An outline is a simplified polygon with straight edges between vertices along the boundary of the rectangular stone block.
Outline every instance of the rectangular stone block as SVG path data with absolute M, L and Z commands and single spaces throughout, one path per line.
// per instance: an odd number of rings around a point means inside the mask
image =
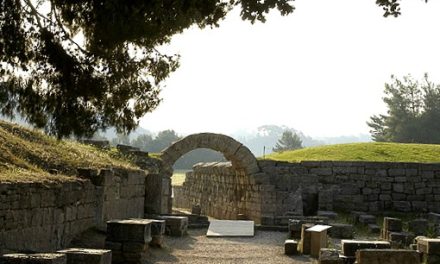
M 366 214 L 367 215 L 360 215 L 359 218 L 359 223 L 367 225 L 368 224 L 375 224 L 376 222 L 376 218 L 375 216 Z
M 360 249 L 388 249 L 391 247 L 389 242 L 385 241 L 372 241 L 352 240 L 342 240 L 341 243 L 342 249 L 342 253 L 344 256 L 351 257 L 355 257 L 355 252 Z
M 148 250 L 148 244 L 140 242 L 123 242 L 122 245 L 122 251 L 123 253 L 130 252 L 147 252 Z
M 361 249 L 356 252 L 356 263 L 361 264 L 388 264 L 392 263 L 407 264 L 417 264 L 421 263 L 421 258 L 420 254 L 416 251 L 412 250 L 407 250 L 385 249 Z
M 66 254 L 67 258 L 67 264 L 77 264 L 81 263 L 88 264 L 112 264 L 112 254 L 111 250 L 92 249 L 76 248 L 70 248 L 58 251 L 56 252 L 59 253 Z
M 301 254 L 309 255 L 311 251 L 311 232 L 305 230 L 314 226 L 314 224 L 303 224 L 302 227 L 301 233 L 300 250 Z
M 186 234 L 187 233 L 188 223 L 188 217 L 182 216 L 163 216 L 160 218 L 164 221 L 165 219 L 166 229 L 165 233 L 171 236 L 182 236 Z
M 334 223 L 330 224 L 333 227 L 328 230 L 328 232 L 330 237 L 334 238 L 349 239 L 353 238 L 353 231 L 354 233 L 353 225 L 349 224 L 345 224 Z
M 0 257 L 0 263 L 9 264 L 67 264 L 67 258 L 65 254 L 55 253 L 39 253 L 37 254 L 6 254 Z
M 389 232 L 388 236 L 388 240 L 393 243 L 393 245 L 400 247 L 403 246 L 409 246 L 412 242 L 414 239 L 414 235 L 411 234 L 406 232 Z
M 151 226 L 152 220 L 146 219 L 128 219 L 126 220 L 112 220 L 107 222 L 107 241 L 118 242 L 139 242 L 148 244 L 151 240 Z
M 166 225 L 166 221 L 164 220 L 154 220 L 156 219 L 152 220 L 151 229 L 151 234 L 152 236 L 156 236 L 165 234 Z
M 440 257 L 440 239 L 431 238 L 427 238 L 423 237 L 424 238 L 417 239 L 417 247 L 418 251 L 428 254 L 432 254 L 439 255 Z
M 402 220 L 397 218 L 388 217 L 384 217 L 383 225 L 383 229 L 387 231 L 400 232 L 402 231 Z
M 284 251 L 286 255 L 297 255 L 298 253 L 298 242 L 295 240 L 286 240 L 284 244 L 284 247 L 285 251 Z

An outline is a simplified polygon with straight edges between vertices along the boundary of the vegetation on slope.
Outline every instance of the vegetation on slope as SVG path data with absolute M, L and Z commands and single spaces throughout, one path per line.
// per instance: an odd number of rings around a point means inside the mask
M 384 143 L 355 143 L 351 144 L 345 144 L 331 145 L 307 148 L 303 149 L 270 154 L 265 157 L 266 159 L 295 162 L 304 161 L 315 161 L 319 160 L 334 161 L 367 161 L 390 162 L 409 162 L 432 163 L 436 163 L 440 162 L 440 145 L 416 144 Z
M 116 157 L 115 151 L 103 151 L 90 146 L 71 141 L 61 141 L 46 135 L 39 131 L 27 129 L 17 125 L 2 121 L 0 121 L 0 181 L 24 181 L 28 182 L 41 181 L 63 181 L 71 179 L 76 175 L 76 168 L 81 167 L 103 168 L 110 167 L 117 167 L 130 168 L 134 166 L 128 161 Z M 51 175 L 48 171 L 55 168 L 60 173 L 57 175 Z

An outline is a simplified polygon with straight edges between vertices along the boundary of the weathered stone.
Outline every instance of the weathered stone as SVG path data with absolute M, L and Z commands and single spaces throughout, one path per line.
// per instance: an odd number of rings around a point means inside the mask
M 67 262 L 67 258 L 65 254 L 53 253 L 40 253 L 36 254 L 6 254 L 0 257 L 0 263 L 9 264 L 66 264 Z
M 126 220 L 112 220 L 107 222 L 107 241 L 117 242 L 124 241 L 134 242 L 149 243 L 151 240 L 151 228 L 152 220 L 146 219 L 128 219 Z
M 355 257 L 355 252 L 360 249 L 389 249 L 390 247 L 390 243 L 385 241 L 372 241 L 352 240 L 342 240 L 341 243 L 342 249 L 342 253 L 344 256 L 351 257 Z
M 301 254 L 306 254 L 306 255 L 310 254 L 311 250 L 311 232 L 305 230 L 314 226 L 314 224 L 311 224 L 307 223 L 302 225 L 301 234 L 301 240 L 299 246 Z
M 365 212 L 357 211 L 352 211 L 351 214 L 352 218 L 352 222 L 356 224 L 357 223 L 359 223 L 359 217 L 362 215 L 366 215 L 366 213 Z
M 389 232 L 388 235 L 388 240 L 393 243 L 394 246 L 400 247 L 405 246 L 409 246 L 412 242 L 414 238 L 414 235 L 410 233 L 404 232 Z
M 390 264 L 394 263 L 403 264 L 417 264 L 421 263 L 420 260 L 420 255 L 417 251 L 411 250 L 382 249 L 361 249 L 356 252 L 356 263 L 361 264 Z
M 432 222 L 436 223 L 440 223 L 440 215 L 439 213 L 429 212 L 427 216 L 429 221 Z
M 398 232 L 402 231 L 402 220 L 397 218 L 388 217 L 384 217 L 383 224 L 383 226 L 384 230 L 389 231 Z
M 295 240 L 286 240 L 284 244 L 284 251 L 286 255 L 297 255 L 298 253 L 298 242 Z
M 380 227 L 376 224 L 368 224 L 367 227 L 368 227 L 368 231 L 373 234 L 379 234 L 380 232 Z
M 317 214 L 319 216 L 328 217 L 326 218 L 332 219 L 336 219 L 338 215 L 336 212 L 330 211 L 318 211 Z
M 349 239 L 353 238 L 353 234 L 354 230 L 353 225 L 349 224 L 345 224 L 334 223 L 330 224 L 333 227 L 329 229 L 329 236 L 333 238 Z
M 359 218 L 359 223 L 366 224 L 364 225 L 371 224 L 375 224 L 376 222 L 377 221 L 375 216 L 366 214 L 367 215 L 360 215 Z
M 188 222 L 188 217 L 180 216 L 162 216 L 161 218 L 163 221 L 164 219 L 166 224 L 166 228 L 165 233 L 171 236 L 182 236 L 186 234 L 187 234 Z
M 321 248 L 318 260 L 320 261 L 317 263 L 322 264 L 343 264 L 343 260 L 341 259 L 339 255 L 339 251 L 336 249 L 325 248 Z
M 408 222 L 408 230 L 413 233 L 417 236 L 422 235 L 426 235 L 428 230 L 428 220 L 426 219 L 416 219 Z
M 59 253 L 66 254 L 67 258 L 67 264 L 77 264 L 81 263 L 88 264 L 112 264 L 112 254 L 111 250 L 94 249 L 74 248 L 70 248 L 58 251 L 56 252 Z
M 424 253 L 432 255 L 439 255 L 440 257 L 440 239 L 418 237 L 417 240 L 417 250 L 423 253 Z

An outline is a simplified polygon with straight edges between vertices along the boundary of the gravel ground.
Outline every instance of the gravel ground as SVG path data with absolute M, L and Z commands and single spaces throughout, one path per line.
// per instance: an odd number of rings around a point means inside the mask
M 254 264 L 259 263 L 312 263 L 310 258 L 302 256 L 289 257 L 284 254 L 284 241 L 286 238 L 286 233 L 282 232 L 258 231 L 257 230 L 254 237 L 229 238 L 210 238 L 206 237 L 206 229 L 190 229 L 188 236 L 175 238 L 166 236 L 165 241 L 165 247 L 161 249 L 150 249 L 149 263 L 239 263 L 241 264 L 250 263 Z

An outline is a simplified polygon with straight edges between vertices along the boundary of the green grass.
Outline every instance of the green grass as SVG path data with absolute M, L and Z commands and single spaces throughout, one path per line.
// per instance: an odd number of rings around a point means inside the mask
M 186 173 L 186 172 L 190 170 L 174 170 L 174 172 L 171 179 L 172 183 L 172 186 L 182 186 L 183 182 L 185 181 Z
M 366 161 L 389 162 L 408 162 L 431 163 L 440 163 L 440 145 L 418 144 L 386 143 L 354 143 L 352 144 L 340 144 L 306 148 L 298 150 L 288 151 L 266 155 L 266 159 L 282 161 L 296 162 L 305 161 L 317 161 L 321 160 L 330 161 Z
M 127 168 L 137 168 L 130 161 L 119 156 L 115 150 L 103 151 L 91 146 L 68 140 L 62 141 L 46 135 L 38 130 L 27 129 L 23 127 L 0 120 L 0 181 L 23 182 L 48 181 L 62 181 L 73 180 L 77 167 L 104 168 L 112 167 Z M 59 171 L 60 175 L 53 176 L 47 172 L 51 169 L 55 169 Z

